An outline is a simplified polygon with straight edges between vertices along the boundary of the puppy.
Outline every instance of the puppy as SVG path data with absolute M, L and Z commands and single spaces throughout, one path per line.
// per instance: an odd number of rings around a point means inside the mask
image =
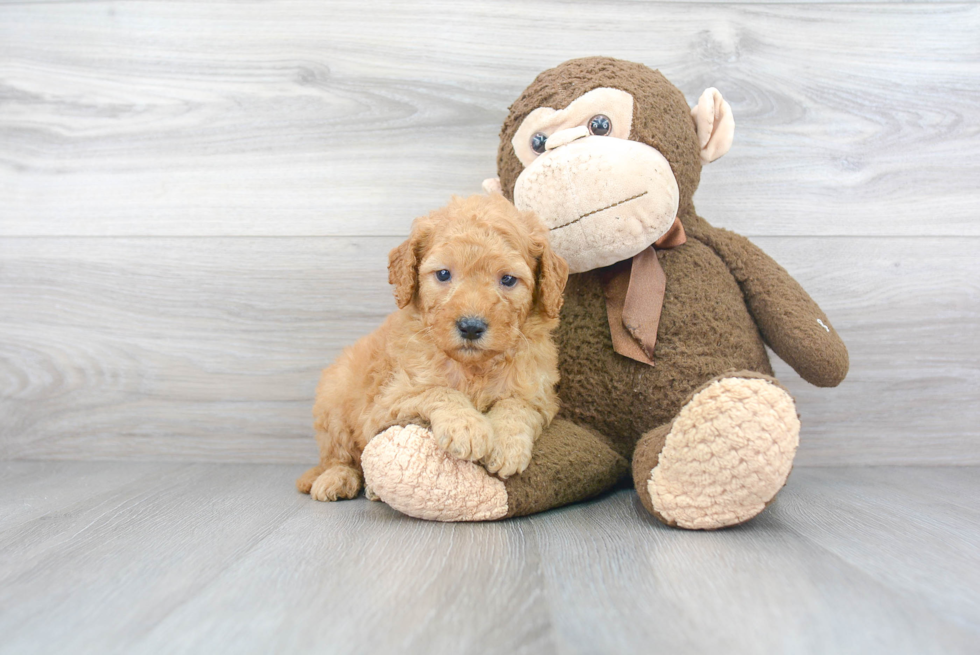
M 557 351 L 550 336 L 557 323 L 569 267 L 550 247 L 547 230 L 533 213 L 521 212 L 500 195 L 455 198 L 445 207 L 415 221 L 409 239 L 389 254 L 389 275 L 399 310 L 389 316 L 380 328 L 344 351 L 333 365 L 322 371 L 313 412 L 321 462 L 297 479 L 297 489 L 321 501 L 356 497 L 362 486 L 361 453 L 370 439 L 389 426 L 413 423 L 429 425 L 439 445 L 455 457 L 479 462 L 502 479 L 523 471 L 530 461 L 533 443 L 557 412 Z

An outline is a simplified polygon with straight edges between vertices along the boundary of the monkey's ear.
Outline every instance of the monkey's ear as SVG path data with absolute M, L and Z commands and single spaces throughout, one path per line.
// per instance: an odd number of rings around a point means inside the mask
M 488 178 L 483 181 L 482 186 L 485 193 L 489 195 L 496 194 L 503 195 L 502 187 L 498 176 L 494 178 Z
M 417 290 L 418 282 L 418 265 L 416 249 L 418 239 L 414 233 L 404 242 L 390 251 L 388 268 L 389 274 L 389 284 L 395 285 L 394 294 L 397 305 L 400 309 L 411 303 Z
M 705 90 L 702 94 L 696 106 L 692 108 L 691 112 L 695 125 L 699 141 L 701 158 L 703 163 L 710 163 L 727 153 L 732 143 L 734 134 L 734 120 L 730 106 L 717 89 L 712 87 Z

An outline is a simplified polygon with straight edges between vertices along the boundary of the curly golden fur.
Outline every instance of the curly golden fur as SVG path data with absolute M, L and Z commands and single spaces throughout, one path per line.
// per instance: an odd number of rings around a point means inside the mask
M 557 412 L 557 352 L 550 335 L 557 324 L 568 268 L 564 260 L 550 249 L 546 228 L 533 213 L 520 212 L 500 195 L 453 198 L 449 205 L 415 221 L 409 239 L 389 253 L 389 277 L 399 309 L 377 330 L 348 348 L 320 377 L 313 414 L 321 462 L 297 479 L 297 489 L 320 501 L 357 497 L 363 483 L 360 456 L 369 439 L 393 424 L 428 423 L 441 447 L 457 457 L 479 462 L 503 479 L 524 470 L 530 461 L 532 444 Z M 479 336 L 467 335 L 464 320 L 481 325 Z

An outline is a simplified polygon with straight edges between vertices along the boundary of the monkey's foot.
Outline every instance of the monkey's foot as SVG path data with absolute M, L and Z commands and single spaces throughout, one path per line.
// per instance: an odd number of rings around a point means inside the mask
M 378 498 L 398 511 L 416 518 L 437 521 L 483 521 L 503 518 L 508 512 L 507 494 L 503 481 L 490 475 L 483 467 L 473 462 L 454 458 L 440 448 L 430 430 L 414 425 L 391 427 L 374 437 L 363 451 L 361 461 L 367 485 Z
M 739 524 L 759 514 L 773 499 L 786 482 L 797 449 L 800 425 L 793 398 L 770 378 L 747 373 L 712 380 L 692 396 L 672 423 L 652 431 L 643 437 L 634 454 L 634 483 L 645 507 L 665 524 L 691 529 L 713 529 Z

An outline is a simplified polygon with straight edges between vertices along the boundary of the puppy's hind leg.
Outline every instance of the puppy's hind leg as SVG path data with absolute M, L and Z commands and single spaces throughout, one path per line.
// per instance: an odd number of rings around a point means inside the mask
M 302 492 L 301 483 L 310 482 L 309 492 L 312 498 L 319 501 L 332 501 L 357 497 L 362 487 L 363 475 L 360 466 L 360 453 L 353 450 L 353 444 L 345 443 L 347 439 L 339 439 L 326 432 L 317 431 L 317 439 L 321 447 L 321 463 L 307 471 L 296 483 Z
M 320 501 L 331 501 L 356 498 L 360 492 L 362 484 L 362 475 L 360 471 L 350 466 L 337 464 L 328 468 L 316 478 L 312 484 L 310 494 L 313 499 Z
M 317 465 L 304 472 L 296 481 L 296 487 L 299 492 L 305 494 L 309 494 L 314 481 L 324 472 L 325 468 L 321 465 Z

